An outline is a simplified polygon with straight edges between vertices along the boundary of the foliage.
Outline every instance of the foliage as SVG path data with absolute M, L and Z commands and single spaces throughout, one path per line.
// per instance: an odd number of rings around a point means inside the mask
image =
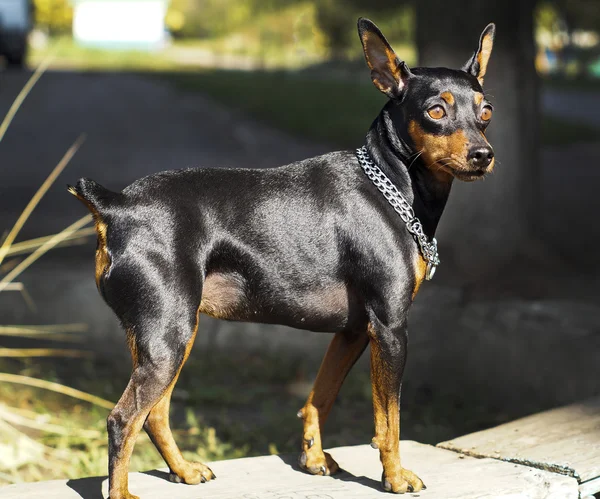
M 167 26 L 176 36 L 191 37 L 219 37 L 233 32 L 254 23 L 264 14 L 285 10 L 296 5 L 310 3 L 305 0 L 171 0 L 167 17 Z
M 317 8 L 317 19 L 319 26 L 327 38 L 330 55 L 337 59 L 347 55 L 347 50 L 354 45 L 356 38 L 356 20 L 360 17 L 367 17 L 372 18 L 385 34 L 386 38 L 393 42 L 407 42 L 413 39 L 414 11 L 411 3 L 387 0 L 371 0 L 366 6 L 364 1 L 358 0 L 319 0 L 316 2 Z
M 52 35 L 70 33 L 72 29 L 73 11 L 71 0 L 34 0 L 35 12 L 35 24 Z
M 238 34 L 251 35 L 263 44 L 271 44 L 277 46 L 295 44 L 312 44 L 317 53 L 327 48 L 329 55 L 335 58 L 345 58 L 348 54 L 348 48 L 354 45 L 356 38 L 356 21 L 359 16 L 373 16 L 391 39 L 397 41 L 405 41 L 411 39 L 414 22 L 412 8 L 384 0 L 375 0 L 365 7 L 364 2 L 337 0 L 172 0 L 167 16 L 167 25 L 175 37 L 231 38 Z
M 566 22 L 568 29 L 580 29 L 596 31 L 600 31 L 600 10 L 597 0 L 545 0 L 542 4 L 550 5 L 554 7 L 562 18 Z

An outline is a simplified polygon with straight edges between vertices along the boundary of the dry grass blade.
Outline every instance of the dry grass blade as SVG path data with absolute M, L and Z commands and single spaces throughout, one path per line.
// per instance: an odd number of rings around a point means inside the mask
M 59 233 L 53 236 L 18 265 L 10 272 L 0 280 L 0 292 L 3 291 L 7 284 L 9 283 L 25 270 L 34 262 L 55 246 L 92 221 L 92 215 L 86 215 Z
M 0 336 L 16 337 L 23 338 L 34 338 L 49 341 L 57 341 L 71 343 L 84 343 L 85 338 L 73 334 L 59 333 L 55 333 L 25 329 L 19 330 L 9 330 L 3 329 L 0 325 Z
M 1 471 L 0 472 L 0 479 L 5 481 L 10 484 L 15 483 L 18 481 L 13 477 Z
M 30 386 L 52 391 L 85 401 L 112 411 L 115 404 L 111 402 L 96 396 L 56 383 L 21 375 L 10 374 L 6 373 L 0 373 L 0 382 L 3 382 Z
M 35 312 L 37 309 L 31 297 L 24 286 L 21 282 L 12 282 L 7 284 L 3 291 L 19 291 L 23 298 L 30 311 Z M 0 266 L 0 270 L 4 270 L 1 268 Z
M 95 439 L 101 437 L 101 433 L 96 430 L 87 430 L 67 428 L 61 425 L 45 422 L 40 414 L 36 417 L 27 417 L 18 413 L 18 411 L 0 404 L 0 418 L 10 424 L 65 436 Z
M 0 358 L 14 358 L 37 357 L 60 357 L 83 358 L 89 358 L 93 356 L 92 352 L 69 349 L 48 349 L 42 348 L 18 349 L 0 348 Z
M 12 282 L 8 284 L 7 284 L 3 291 L 17 291 L 22 292 L 24 288 L 24 287 L 23 283 L 19 282 Z
M 15 258 L 8 261 L 3 262 L 0 266 L 0 273 L 5 273 L 9 271 L 13 268 L 21 261 Z
M 97 430 L 90 430 L 67 428 L 58 424 L 46 422 L 47 418 L 43 415 L 38 414 L 24 415 L 17 409 L 6 406 L 0 404 L 0 417 L 6 422 L 15 425 L 61 435 L 75 437 L 96 439 L 102 436 L 101 432 Z
M 48 68 L 54 58 L 54 54 L 51 54 L 41 62 L 26 84 L 16 98 L 0 126 L 0 142 L 2 142 L 4 136 L 17 112 L 28 95 L 37 82 Z
M 85 139 L 85 135 L 83 133 L 69 149 L 44 182 L 32 198 L 9 233 L 6 237 L 0 249 L 0 265 L 4 259 L 16 237 L 39 202 L 54 182 L 58 176 L 64 169 L 77 151 Z
M 37 325 L 8 325 L 0 326 L 0 333 L 13 330 L 16 331 L 36 331 L 42 333 L 80 333 L 85 332 L 89 329 L 86 323 L 72 323 L 70 324 Z
M 49 235 L 12 244 L 6 255 L 7 257 L 31 253 L 34 250 L 42 245 L 53 236 Z M 83 244 L 87 242 L 89 236 L 95 235 L 95 229 L 91 227 L 77 231 L 67 238 L 64 239 L 60 246 Z

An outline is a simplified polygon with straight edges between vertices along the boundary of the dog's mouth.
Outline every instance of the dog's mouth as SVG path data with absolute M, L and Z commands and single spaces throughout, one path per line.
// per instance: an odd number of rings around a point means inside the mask
M 466 181 L 468 182 L 478 180 L 484 178 L 488 171 L 486 170 L 461 170 L 453 169 L 452 174 L 454 177 L 462 181 Z
M 475 181 L 484 178 L 486 174 L 490 172 L 492 168 L 476 169 L 470 168 L 466 165 L 462 165 L 457 163 L 451 164 L 447 163 L 439 166 L 440 170 L 444 171 L 452 176 L 457 179 L 462 181 L 469 182 Z

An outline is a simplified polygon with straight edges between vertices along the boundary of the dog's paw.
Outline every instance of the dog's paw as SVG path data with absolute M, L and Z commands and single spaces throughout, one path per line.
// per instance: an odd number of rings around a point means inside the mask
M 426 488 L 420 478 L 415 474 L 409 470 L 401 468 L 400 473 L 395 476 L 386 476 L 385 471 L 382 475 L 382 486 L 385 491 L 402 494 L 407 493 L 418 492 Z
M 213 479 L 216 479 L 216 476 L 209 467 L 199 462 L 188 462 L 186 468 L 176 473 L 172 471 L 169 474 L 169 481 L 176 483 L 183 483 L 193 485 L 207 482 Z
M 328 476 L 336 473 L 340 470 L 339 466 L 329 453 L 309 449 L 304 451 L 303 451 L 299 457 L 298 462 L 299 466 L 305 471 L 311 474 L 316 475 Z
M 110 499 L 140 499 L 139 497 L 132 494 L 127 491 L 123 494 L 119 495 L 112 494 L 107 498 Z

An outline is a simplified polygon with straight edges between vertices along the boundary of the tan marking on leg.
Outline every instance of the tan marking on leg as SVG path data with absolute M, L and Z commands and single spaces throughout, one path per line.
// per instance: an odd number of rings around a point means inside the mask
M 300 458 L 300 464 L 304 469 L 313 474 L 330 475 L 339 470 L 339 466 L 328 453 L 323 453 L 321 434 L 323 427 L 344 380 L 350 370 L 365 349 L 369 339 L 366 334 L 358 334 L 354 336 L 350 336 L 346 333 L 337 332 L 331 341 L 320 368 L 313 388 L 304 407 L 300 410 L 303 420 L 303 453 Z
M 416 255 L 415 270 L 415 286 L 413 290 L 412 300 L 414 300 L 423 281 L 424 280 L 427 267 L 427 263 L 422 256 L 420 252 Z
M 128 328 L 126 331 L 126 338 L 129 349 L 131 354 L 133 370 L 137 368 L 139 364 L 138 359 L 137 345 L 135 339 L 135 334 L 133 329 Z
M 384 488 L 396 493 L 403 493 L 411 490 L 417 492 L 422 489 L 423 483 L 415 474 L 401 467 L 400 452 L 400 420 L 399 391 L 393 387 L 398 386 L 391 378 L 395 371 L 388 366 L 383 358 L 382 352 L 378 342 L 376 333 L 370 324 L 369 329 L 371 353 L 371 377 L 374 413 L 375 433 L 372 444 L 379 449 L 381 462 L 383 467 L 383 476 Z
M 171 394 L 182 367 L 190 352 L 197 332 L 200 312 L 198 308 L 196 315 L 196 321 L 192 336 L 188 342 L 181 362 L 173 379 L 161 394 L 156 405 L 139 410 L 135 387 L 130 379 L 124 392 L 111 414 L 127 413 L 130 408 L 138 408 L 138 413 L 135 418 L 123 426 L 123 434 L 119 437 L 124 444 L 119 455 L 114 458 L 114 466 L 109 471 L 109 498 L 114 499 L 139 499 L 128 492 L 128 472 L 130 460 L 138 434 L 153 409 L 159 406 L 157 423 L 154 427 L 158 430 L 158 441 L 166 446 L 166 454 L 176 462 L 177 453 L 181 455 L 174 441 L 168 425 L 168 409 Z M 137 351 L 133 330 L 128 330 L 128 339 L 135 368 L 138 364 Z M 211 470 L 200 463 L 196 463 L 200 465 L 196 469 L 201 476 L 205 472 L 208 480 L 214 477 Z M 165 407 L 161 407 L 161 403 L 166 397 L 166 414 L 164 413 Z M 166 421 L 167 429 L 162 424 Z M 196 482 L 185 482 L 188 483 L 198 483 L 201 479 Z M 172 443 L 174 448 L 168 445 Z M 194 479 L 190 475 L 190 480 Z
M 451 92 L 447 91 L 440 94 L 440 97 L 449 105 L 454 107 L 455 101 L 454 95 Z
M 169 422 L 169 412 L 171 396 L 174 388 L 184 364 L 188 358 L 196 336 L 198 327 L 198 317 L 197 315 L 196 326 L 192 337 L 186 346 L 185 352 L 177 373 L 161 399 L 150 412 L 146 421 L 145 429 L 173 474 L 179 479 L 171 478 L 176 481 L 182 481 L 187 484 L 194 484 L 209 481 L 215 477 L 210 468 L 199 462 L 192 462 L 185 460 L 173 437 Z
M 121 450 L 120 454 L 115 461 L 114 466 L 110 469 L 109 488 L 109 495 L 110 499 L 140 499 L 129 493 L 128 486 L 128 472 L 130 459 L 134 448 L 137 437 L 147 416 L 147 412 L 140 412 L 138 416 L 127 424 L 124 428 L 121 438 L 125 442 Z M 113 410 L 114 411 L 123 406 L 135 407 L 135 391 L 130 381 L 119 401 Z

